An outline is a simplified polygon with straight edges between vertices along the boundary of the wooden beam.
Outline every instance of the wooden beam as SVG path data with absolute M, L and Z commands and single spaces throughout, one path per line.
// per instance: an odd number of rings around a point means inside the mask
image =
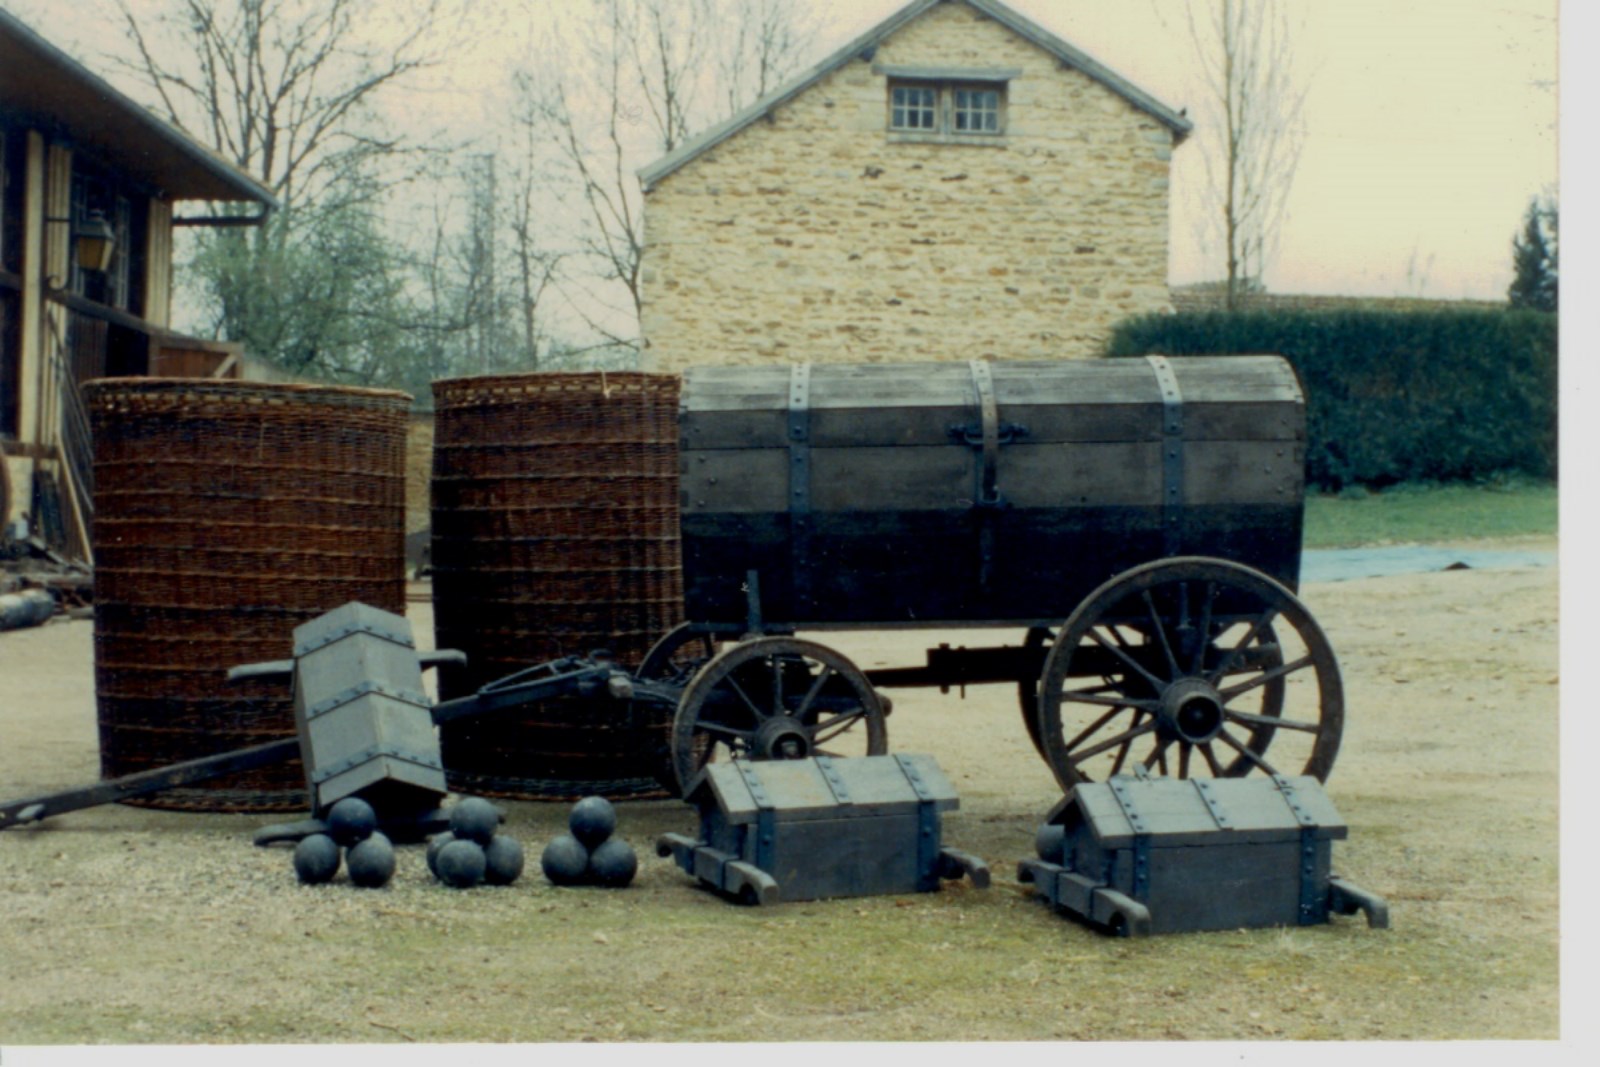
M 22 298 L 18 376 L 18 436 L 21 441 L 39 444 L 39 405 L 42 399 L 43 338 L 44 222 L 44 162 L 45 148 L 42 136 L 35 130 L 27 134 L 24 167 L 22 274 Z

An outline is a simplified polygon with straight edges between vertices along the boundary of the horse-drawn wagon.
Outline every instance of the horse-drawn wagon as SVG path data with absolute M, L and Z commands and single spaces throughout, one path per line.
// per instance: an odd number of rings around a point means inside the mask
M 1338 751 L 1343 698 L 1336 661 L 1322 630 L 1296 597 L 1304 489 L 1305 418 L 1302 394 L 1290 365 L 1271 355 L 1170 359 L 1152 355 L 1142 360 L 692 369 L 685 376 L 681 405 L 681 526 L 686 622 L 650 651 L 639 674 L 679 685 L 670 756 L 681 787 L 717 754 L 758 759 L 887 748 L 882 688 L 1014 682 L 1028 733 L 1064 788 L 1140 766 L 1180 777 L 1267 772 L 1326 776 Z M 1024 635 L 1019 645 L 931 650 L 922 666 L 863 671 L 823 643 L 793 635 L 844 629 L 964 629 L 1009 628 Z

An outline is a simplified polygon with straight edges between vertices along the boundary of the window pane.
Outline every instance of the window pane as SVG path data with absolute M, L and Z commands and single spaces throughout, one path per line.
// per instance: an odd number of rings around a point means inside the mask
M 954 127 L 957 131 L 970 132 L 998 132 L 999 91 L 991 89 L 955 89 L 954 94 Z
M 933 88 L 913 86 L 894 86 L 891 90 L 891 129 L 936 129 L 936 113 L 937 94 Z

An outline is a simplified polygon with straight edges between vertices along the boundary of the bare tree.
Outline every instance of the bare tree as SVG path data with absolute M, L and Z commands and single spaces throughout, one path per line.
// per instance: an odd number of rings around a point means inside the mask
M 795 70 L 799 58 L 810 50 L 816 38 L 816 25 L 797 21 L 792 0 L 745 0 L 740 9 L 741 16 L 729 30 L 726 45 L 718 61 L 718 78 L 722 92 L 722 108 L 726 114 L 732 114 L 772 91 Z
M 388 130 L 378 110 L 384 96 L 414 80 L 455 46 L 457 0 L 421 0 L 400 19 L 376 0 L 171 0 L 154 16 L 118 0 L 130 47 L 121 64 L 143 84 L 148 99 L 163 116 L 255 177 L 274 193 L 281 207 L 264 225 L 249 232 L 229 228 L 195 236 L 192 262 L 214 331 L 297 373 L 363 382 L 406 377 L 411 371 L 395 365 L 396 353 L 434 348 L 439 337 L 465 329 L 458 316 L 447 321 L 418 314 L 428 303 L 417 298 L 417 265 L 391 236 L 383 215 L 396 188 L 423 173 L 431 148 Z
M 441 18 L 440 0 L 430 0 L 402 21 L 385 17 L 384 9 L 368 0 L 174 0 L 172 11 L 146 23 L 117 0 L 135 55 L 122 64 L 147 84 L 165 117 L 263 182 L 290 213 L 303 203 L 319 203 L 356 168 L 399 151 L 401 139 L 383 133 L 364 111 L 385 90 L 439 60 Z
M 1280 0 L 1204 0 L 1187 8 L 1188 29 L 1202 68 L 1207 93 L 1196 116 L 1211 208 L 1204 223 L 1210 236 L 1219 238 L 1226 257 L 1226 307 L 1236 309 L 1243 295 L 1259 284 L 1266 265 L 1275 250 L 1304 139 L 1303 106 L 1308 86 L 1294 58 L 1288 14 Z
M 685 144 L 692 134 L 752 103 L 797 68 L 800 48 L 809 38 L 794 5 L 774 0 L 599 0 L 596 17 L 582 26 L 582 45 L 567 40 L 518 77 L 519 123 L 551 146 L 562 171 L 556 186 L 566 216 L 578 220 L 564 281 L 583 290 L 572 303 L 605 343 L 636 347 L 641 301 L 640 263 L 644 245 L 642 193 L 634 174 L 640 166 Z M 583 276 L 601 284 L 584 288 Z
M 512 277 L 516 286 L 521 333 L 520 346 L 527 369 L 537 369 L 549 351 L 551 339 L 541 308 L 556 279 L 563 257 L 548 248 L 542 232 L 540 167 L 538 147 L 525 127 L 521 142 L 522 152 L 513 173 L 513 194 L 506 204 L 507 222 L 511 237 Z

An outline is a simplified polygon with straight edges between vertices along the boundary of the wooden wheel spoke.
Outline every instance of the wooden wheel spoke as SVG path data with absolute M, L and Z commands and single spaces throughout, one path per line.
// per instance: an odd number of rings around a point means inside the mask
M 1225 730 L 1218 732 L 1218 738 L 1269 775 L 1279 775 L 1278 770 L 1270 764 L 1261 756 L 1244 745 Z
M 1263 614 L 1253 622 L 1242 640 L 1225 655 L 1223 659 L 1206 680 L 1214 686 L 1227 673 L 1243 650 L 1251 644 L 1264 628 L 1268 627 L 1279 612 L 1277 608 L 1269 606 Z
M 819 722 L 812 735 L 812 740 L 814 745 L 833 740 L 850 729 L 867 714 L 865 707 L 839 715 L 824 722 Z
M 1283 664 L 1263 672 L 1257 676 L 1237 685 L 1217 690 L 1225 703 L 1242 694 L 1315 664 L 1313 657 L 1306 655 L 1290 663 Z
M 836 671 L 831 666 L 823 665 L 823 668 L 803 698 L 793 714 L 796 719 L 803 719 L 812 704 L 820 694 L 827 681 L 835 675 Z
M 757 723 L 764 722 L 772 717 L 770 712 L 763 712 L 738 683 L 730 673 L 725 680 L 727 684 L 740 699 L 749 709 L 754 716 Z
M 1119 750 L 1113 762 L 1110 775 L 1114 776 L 1120 773 L 1131 751 L 1132 743 L 1134 739 L 1130 737 L 1123 741 Z
M 748 741 L 753 735 L 752 731 L 739 728 L 701 718 L 696 721 L 695 730 Z
M 1179 748 L 1178 757 L 1178 778 L 1188 778 L 1192 751 L 1194 746 L 1188 743 L 1182 743 Z
M 1151 732 L 1155 729 L 1155 722 L 1153 719 L 1132 727 L 1123 733 L 1079 751 L 1068 750 L 1074 763 L 1081 763 L 1113 748 L 1129 742 L 1138 737 Z
M 1168 636 L 1149 590 L 1144 590 L 1141 596 L 1149 612 L 1152 628 L 1158 639 L 1169 668 L 1169 678 L 1178 678 L 1180 670 Z M 1183 599 L 1183 615 L 1187 614 L 1187 602 Z
M 1265 716 L 1235 711 L 1224 708 L 1224 714 L 1227 719 L 1247 726 L 1274 729 L 1280 728 L 1318 734 L 1322 727 L 1320 723 L 1316 723 L 1285 719 L 1273 716 Z
M 1114 689 L 1114 686 L 1100 686 L 1093 689 L 1078 690 L 1065 688 L 1062 692 L 1062 700 L 1078 703 L 1115 708 L 1130 707 L 1149 712 L 1155 711 L 1159 706 L 1159 701 L 1152 699 L 1137 699 L 1120 696 L 1116 697 L 1101 696 L 1094 690 Z
M 1160 773 L 1164 775 L 1168 773 L 1167 766 L 1166 753 L 1172 742 L 1167 738 L 1159 738 L 1151 752 L 1144 761 L 1144 766 L 1148 769 L 1154 769 L 1159 765 Z
M 1163 687 L 1163 681 L 1150 673 L 1142 664 L 1138 663 L 1120 643 L 1115 645 L 1106 641 L 1097 629 L 1089 629 L 1088 636 L 1103 648 L 1110 652 L 1133 670 L 1150 682 L 1153 687 L 1158 691 Z
M 1118 704 L 1098 717 L 1063 746 L 1069 751 L 1074 749 L 1103 727 L 1124 709 L 1124 705 Z
M 1207 581 L 1205 585 L 1202 601 L 1201 623 L 1198 631 L 1200 636 L 1194 655 L 1190 671 L 1191 676 L 1202 674 L 1206 650 L 1210 647 L 1211 637 L 1210 631 L 1213 601 L 1215 597 L 1215 583 Z
M 1212 775 L 1218 777 L 1224 776 L 1225 772 L 1217 758 L 1211 744 L 1207 742 L 1198 746 Z

